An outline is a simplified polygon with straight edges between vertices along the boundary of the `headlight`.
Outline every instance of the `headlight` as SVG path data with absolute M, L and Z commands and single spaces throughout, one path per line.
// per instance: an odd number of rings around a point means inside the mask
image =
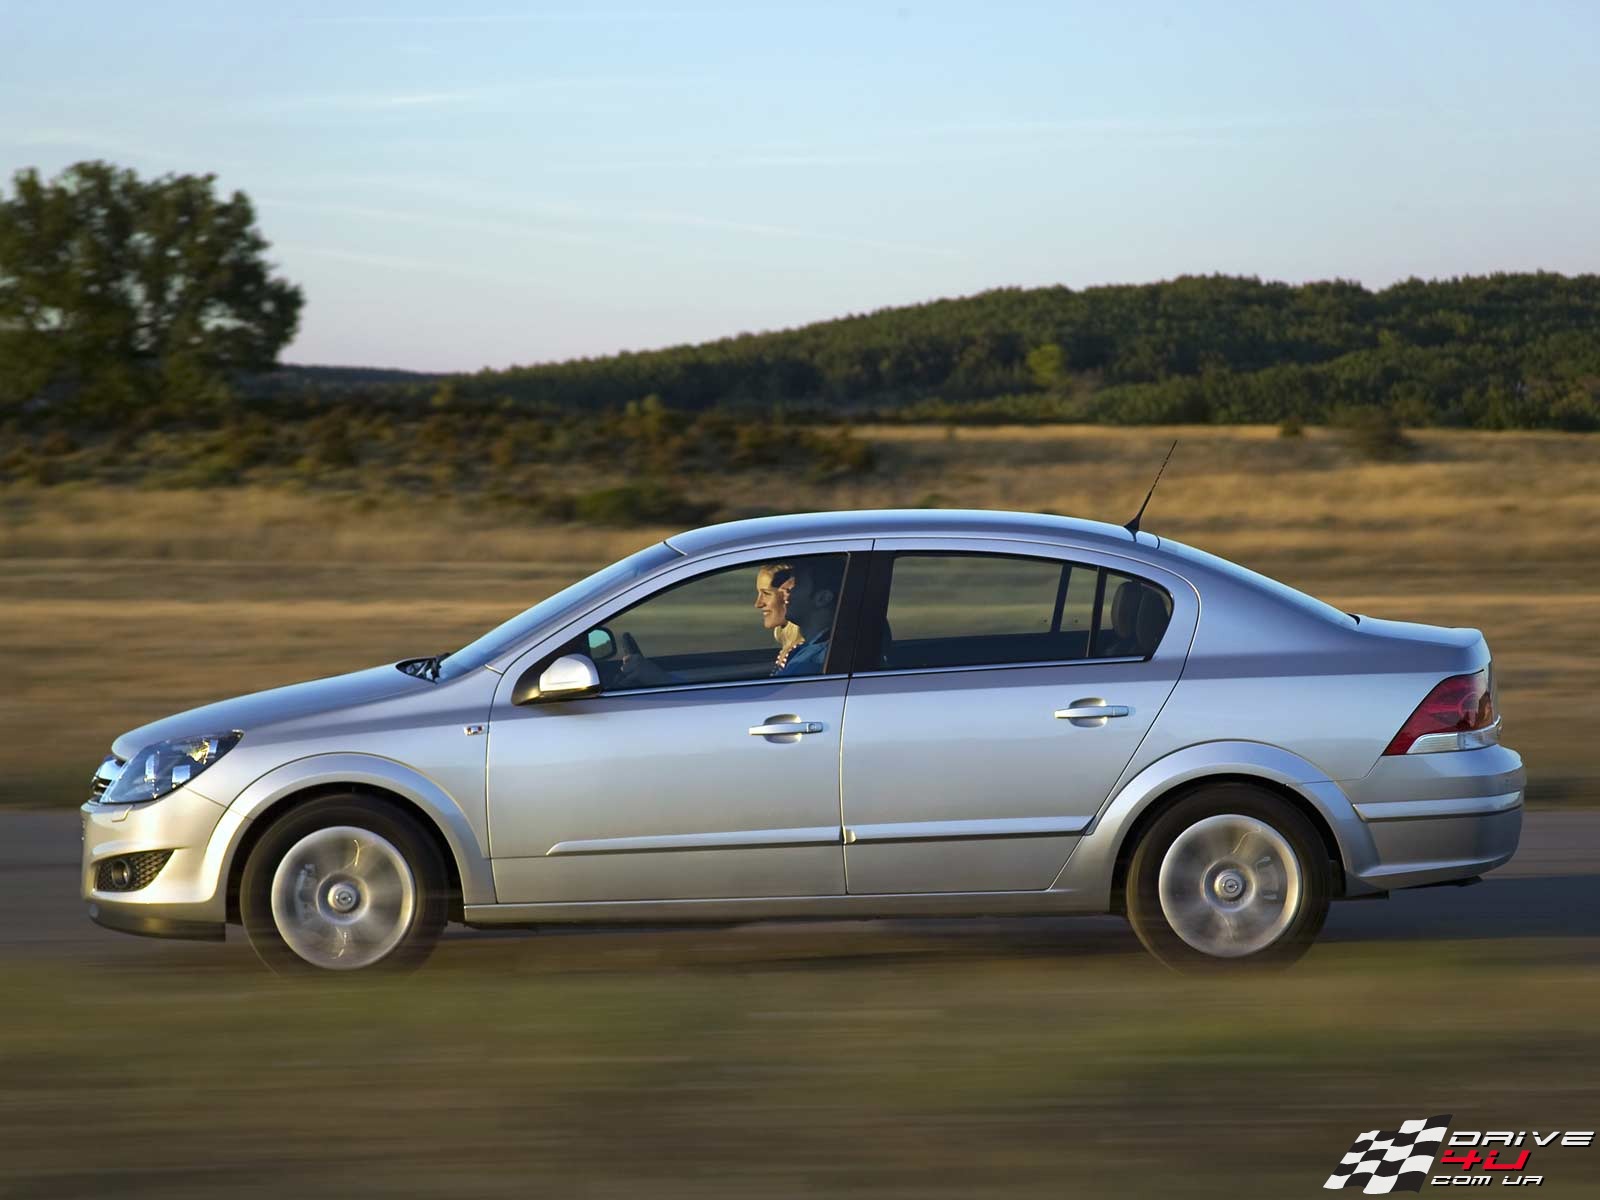
M 131 757 L 115 781 L 100 798 L 100 804 L 130 804 L 154 800 L 189 782 L 237 744 L 242 735 L 238 730 L 227 733 L 163 741 L 145 748 Z

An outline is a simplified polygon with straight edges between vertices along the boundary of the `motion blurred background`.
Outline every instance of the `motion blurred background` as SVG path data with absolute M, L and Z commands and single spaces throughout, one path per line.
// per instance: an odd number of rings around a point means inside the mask
M 959 8 L 917 5 L 728 10 L 272 6 L 63 4 L 0 13 L 0 384 L 0 1195 L 638 1195 L 1311 1194 L 1360 1130 L 1445 1112 L 1463 1129 L 1583 1129 L 1599 1125 L 1600 769 L 1587 732 L 1600 724 L 1600 246 L 1596 14 L 1584 7 L 1496 5 Z M 1172 441 L 1179 443 L 1143 527 L 1231 558 L 1356 613 L 1481 628 L 1493 650 L 1506 736 L 1530 771 L 1525 851 L 1481 886 L 1336 907 L 1323 942 L 1290 974 L 1219 981 L 1174 978 L 1146 960 L 1121 921 L 960 921 L 452 935 L 422 974 L 401 982 L 296 989 L 263 974 L 246 948 L 140 942 L 91 927 L 77 897 L 75 807 L 117 732 L 208 700 L 455 647 L 583 574 L 675 530 L 720 519 L 840 507 L 990 507 L 1130 519 Z M 1534 1151 L 1556 1195 L 1592 1194 L 1600 1151 Z

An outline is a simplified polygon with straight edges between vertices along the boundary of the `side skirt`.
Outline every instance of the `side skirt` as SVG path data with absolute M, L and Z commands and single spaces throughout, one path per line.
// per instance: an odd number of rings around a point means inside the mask
M 683 924 L 788 919 L 830 920 L 936 916 L 986 916 L 1102 914 L 1107 910 L 1084 907 L 1087 898 L 1067 889 L 1047 891 L 710 899 L 469 905 L 462 910 L 465 924 L 476 927 L 564 923 Z

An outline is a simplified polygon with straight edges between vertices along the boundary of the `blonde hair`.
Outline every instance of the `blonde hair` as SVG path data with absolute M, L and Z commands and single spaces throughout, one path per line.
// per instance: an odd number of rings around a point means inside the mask
M 804 640 L 800 627 L 792 621 L 787 621 L 773 630 L 775 640 L 780 648 L 780 657 L 784 657 Z M 794 579 L 794 566 L 789 563 L 770 563 L 758 567 L 757 584 L 759 589 L 761 576 L 766 575 L 769 581 L 768 586 L 780 587 Z

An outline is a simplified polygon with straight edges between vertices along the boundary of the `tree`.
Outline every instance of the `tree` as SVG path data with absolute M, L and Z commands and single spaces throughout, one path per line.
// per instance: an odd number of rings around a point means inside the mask
M 1027 354 L 1026 363 L 1035 385 L 1042 389 L 1052 390 L 1061 384 L 1065 375 L 1065 357 L 1060 344 L 1048 343 L 1037 347 Z
M 15 173 L 11 197 L 0 193 L 0 410 L 42 397 L 108 416 L 157 397 L 185 406 L 224 392 L 224 371 L 268 368 L 295 333 L 303 297 L 298 287 L 272 275 L 252 206 L 241 191 L 222 201 L 213 192 L 214 175 L 168 175 L 144 182 L 131 171 L 95 161 L 75 164 L 47 183 L 31 168 Z

